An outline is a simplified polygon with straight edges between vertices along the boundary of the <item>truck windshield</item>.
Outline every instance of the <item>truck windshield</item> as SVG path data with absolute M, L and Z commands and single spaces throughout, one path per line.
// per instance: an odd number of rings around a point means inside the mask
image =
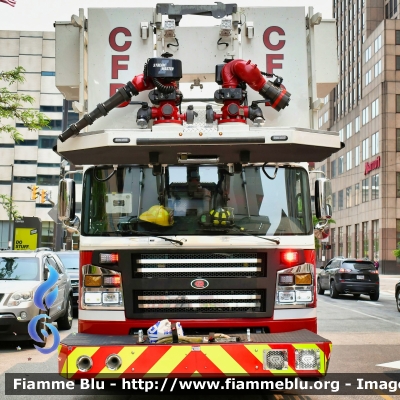
M 198 235 L 241 234 L 245 232 L 257 235 L 308 235 L 312 233 L 311 207 L 308 174 L 303 168 L 291 167 L 280 167 L 274 178 L 275 166 L 266 166 L 256 164 L 243 167 L 239 173 L 229 172 L 228 166 L 209 166 L 201 165 L 179 166 L 163 166 L 160 173 L 154 174 L 153 169 L 146 166 L 119 166 L 115 172 L 111 166 L 93 167 L 88 169 L 85 174 L 83 191 L 82 224 L 83 235 L 96 236 L 106 236 L 125 235 L 134 236 L 146 234 L 163 235 Z

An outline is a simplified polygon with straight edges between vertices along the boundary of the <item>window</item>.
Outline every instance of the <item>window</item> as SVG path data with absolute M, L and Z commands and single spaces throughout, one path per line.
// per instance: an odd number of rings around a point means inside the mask
M 323 118 L 321 117 L 319 117 L 319 123 L 318 125 L 320 128 L 323 124 Z
M 336 211 L 336 193 L 333 193 L 332 196 L 332 205 L 333 211 Z
M 346 253 L 348 258 L 352 257 L 351 256 L 351 238 L 352 240 L 351 226 L 347 226 L 346 229 L 346 231 L 347 251 Z
M 61 106 L 40 106 L 40 112 L 61 112 L 63 111 L 63 107 Z
M 380 59 L 374 66 L 374 77 L 377 77 L 382 71 L 382 63 Z
M 358 133 L 360 130 L 360 118 L 359 116 L 355 118 L 355 133 Z
M 352 204 L 351 203 L 351 187 L 347 187 L 346 190 L 346 208 L 350 208 Z
M 51 149 L 56 145 L 57 141 L 57 137 L 55 136 L 39 136 L 39 146 L 37 146 L 41 149 Z
M 55 72 L 53 71 L 42 71 L 41 74 L 41 76 L 55 76 Z
M 36 146 L 38 145 L 38 141 L 36 140 L 24 140 L 18 143 L 15 143 L 15 146 Z
M 376 99 L 376 100 L 372 102 L 371 107 L 372 119 L 379 115 L 379 99 Z
M 376 132 L 376 133 L 372 135 L 371 140 L 371 155 L 373 156 L 379 153 L 379 132 Z
M 374 220 L 373 222 L 372 220 L 372 224 L 373 248 L 373 255 L 374 259 L 378 260 L 379 258 L 379 220 Z
M 358 166 L 360 163 L 360 146 L 357 146 L 355 149 L 355 166 Z
M 363 203 L 368 201 L 369 199 L 369 178 L 365 178 L 367 179 L 362 180 L 362 201 Z
M 350 151 L 346 153 L 346 171 L 349 171 L 352 167 L 352 151 Z
M 396 130 L 396 151 L 399 152 L 400 152 L 400 130 L 398 127 Z
M 359 254 L 359 224 L 355 224 L 355 257 L 358 258 Z
M 395 33 L 395 43 L 396 45 L 400 45 L 400 30 L 396 30 Z
M 35 160 L 14 160 L 14 164 L 21 164 L 25 165 L 30 164 L 37 164 L 37 161 Z
M 325 174 L 326 172 L 326 164 L 325 164 L 321 166 L 320 170 Z
M 331 178 L 337 177 L 336 176 L 336 160 L 335 160 L 331 162 Z
M 14 176 L 13 181 L 16 183 L 35 183 L 36 179 L 35 177 L 25 177 L 27 176 L 22 177 Z M 57 183 L 58 185 L 58 182 Z
M 396 172 L 396 189 L 397 189 L 396 191 L 397 193 L 396 197 L 399 198 L 400 198 L 400 172 Z
M 59 184 L 60 176 L 58 175 L 38 175 L 37 178 L 37 183 L 38 185 L 49 186 L 56 186 Z
M 368 222 L 363 222 L 362 225 L 362 239 L 363 243 L 362 248 L 362 256 L 365 257 L 369 257 L 368 250 Z
M 368 62 L 371 58 L 371 46 L 370 46 L 366 49 L 365 54 L 365 62 Z
M 396 70 L 400 70 L 400 56 L 396 56 Z
M 400 242 L 400 221 L 398 218 L 396 221 L 396 243 Z M 396 261 L 398 263 L 400 262 L 400 258 L 397 258 Z
M 49 124 L 45 127 L 41 128 L 43 130 L 50 130 L 48 129 L 55 130 L 61 130 L 62 125 L 62 121 L 60 120 L 51 120 Z
M 342 174 L 344 170 L 343 166 L 344 158 L 343 156 L 342 156 L 338 158 L 338 175 L 341 175 Z
M 355 200 L 354 205 L 356 205 L 360 204 L 360 196 L 359 183 L 355 184 Z
M 55 168 L 60 168 L 60 163 L 38 163 L 38 167 Z
M 335 257 L 336 255 L 336 248 L 335 243 L 336 245 L 335 234 L 335 228 L 332 228 L 331 231 L 331 251 L 332 257 Z
M 370 69 L 366 74 L 365 77 L 365 86 L 366 86 L 370 83 L 371 83 L 372 78 L 372 74 Z
M 346 138 L 349 139 L 352 135 L 352 123 L 350 123 L 346 125 Z
M 342 203 L 344 202 L 343 195 L 343 190 L 340 190 L 338 193 L 338 209 L 339 211 L 343 209 L 344 204 Z
M 400 111 L 400 95 L 396 94 L 396 113 L 399 113 Z
M 376 53 L 382 46 L 382 38 L 380 34 L 375 40 L 374 45 L 374 49 Z
M 328 122 L 328 112 L 325 112 L 324 115 L 324 123 Z
M 379 174 L 378 174 L 371 176 L 371 199 L 374 200 L 379 198 Z
M 344 130 L 342 129 L 339 130 L 339 135 L 340 141 L 343 141 L 344 139 Z
M 343 229 L 344 228 L 340 227 L 338 229 L 338 247 L 339 255 L 343 255 Z
M 363 126 L 367 124 L 369 121 L 369 108 L 368 106 L 362 110 L 362 124 Z M 400 100 L 399 98 L 399 102 L 400 104 Z
M 362 160 L 364 161 L 369 158 L 369 138 L 366 138 L 366 139 L 362 141 Z

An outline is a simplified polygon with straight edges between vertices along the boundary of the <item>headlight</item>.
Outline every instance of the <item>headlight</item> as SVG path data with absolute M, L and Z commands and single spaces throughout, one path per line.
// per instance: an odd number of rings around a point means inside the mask
M 31 291 L 27 291 L 23 292 L 15 292 L 10 298 L 7 304 L 7 306 L 11 307 L 20 305 L 23 302 L 31 301 L 33 298 L 33 292 Z
M 84 265 L 82 268 L 82 280 L 83 284 L 81 290 L 81 307 L 85 309 L 118 309 L 123 310 L 123 295 L 121 273 L 107 268 L 90 265 Z

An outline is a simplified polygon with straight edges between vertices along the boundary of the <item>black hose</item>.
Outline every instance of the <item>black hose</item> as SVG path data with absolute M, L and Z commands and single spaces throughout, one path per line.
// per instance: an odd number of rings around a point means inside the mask
M 265 167 L 267 163 L 265 162 L 262 167 L 262 170 L 264 174 L 268 179 L 273 180 L 275 179 L 279 168 L 279 166 L 277 166 L 275 167 L 275 171 L 273 177 L 269 176 L 265 169 Z
M 152 78 L 154 84 L 161 93 L 168 94 L 172 93 L 175 91 L 175 87 L 173 86 L 167 86 L 163 84 L 156 78 Z

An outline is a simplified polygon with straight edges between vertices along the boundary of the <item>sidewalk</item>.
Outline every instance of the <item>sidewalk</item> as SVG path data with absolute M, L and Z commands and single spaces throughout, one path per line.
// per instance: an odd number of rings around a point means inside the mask
M 391 293 L 394 298 L 395 292 L 395 287 L 396 283 L 400 281 L 400 275 L 380 275 L 380 291 L 382 292 Z

